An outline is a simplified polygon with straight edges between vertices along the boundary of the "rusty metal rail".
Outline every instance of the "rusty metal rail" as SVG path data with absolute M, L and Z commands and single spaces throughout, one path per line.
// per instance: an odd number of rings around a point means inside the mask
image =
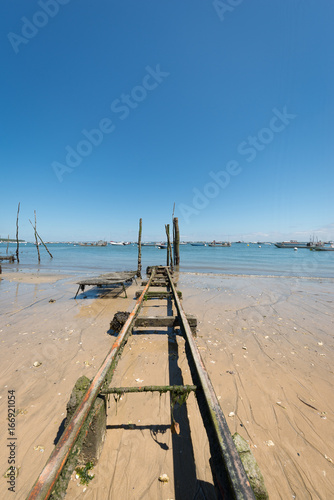
M 169 270 L 166 266 L 149 269 L 150 277 L 128 318 L 109 352 L 91 383 L 83 399 L 69 423 L 26 500 L 45 500 L 49 498 L 65 464 L 88 417 L 98 394 L 121 394 L 127 392 L 155 392 L 188 393 L 194 391 L 198 399 L 204 425 L 208 434 L 212 458 L 212 469 L 219 499 L 252 500 L 256 499 L 235 446 L 230 432 L 213 387 L 196 344 L 186 315 L 184 311 Z M 173 300 L 177 311 L 178 321 L 185 338 L 189 353 L 189 362 L 193 367 L 192 371 L 194 386 L 155 386 L 108 388 L 110 380 L 110 373 L 116 358 L 131 332 L 143 303 L 149 296 L 147 292 L 150 286 L 154 284 L 155 275 L 157 281 L 165 280 L 166 292 L 161 292 L 161 297 Z M 159 320 L 165 322 L 165 318 Z M 202 411 L 201 406 L 206 407 Z M 200 404 L 200 400 L 205 402 Z

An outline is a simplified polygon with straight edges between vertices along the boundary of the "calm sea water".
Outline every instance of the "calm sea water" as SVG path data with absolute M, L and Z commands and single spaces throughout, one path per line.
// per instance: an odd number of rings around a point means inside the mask
M 320 277 L 334 278 L 334 252 L 318 252 L 305 249 L 279 249 L 272 245 L 262 244 L 260 248 L 258 244 L 232 243 L 232 247 L 194 247 L 189 244 L 180 246 L 180 254 L 181 260 L 180 271 L 185 272 L 217 273 L 243 275 L 266 275 Z M 14 264 L 2 263 L 3 271 L 8 269 L 64 273 L 87 275 L 117 270 L 135 270 L 137 266 L 137 245 L 97 247 L 86 247 L 70 244 L 49 244 L 48 247 L 54 258 L 50 258 L 44 247 L 40 246 L 41 262 L 38 266 L 36 247 L 32 243 L 20 244 L 20 265 Z M 142 264 L 144 272 L 147 265 L 166 265 L 166 250 L 153 247 L 142 247 Z M 0 255 L 5 255 L 7 245 L 3 243 L 0 246 Z M 9 254 L 15 253 L 16 245 L 9 244 Z

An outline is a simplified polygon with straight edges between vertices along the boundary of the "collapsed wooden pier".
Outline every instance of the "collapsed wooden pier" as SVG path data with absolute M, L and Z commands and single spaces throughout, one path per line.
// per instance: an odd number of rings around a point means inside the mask
M 14 255 L 11 255 L 7 256 L 0 256 L 0 261 L 8 261 L 12 263 L 15 261 L 15 257 Z
M 194 339 L 194 334 L 196 327 L 196 318 L 185 314 L 171 271 L 168 267 L 157 266 L 148 269 L 148 280 L 144 282 L 144 288 L 138 295 L 135 306 L 131 313 L 126 314 L 127 318 L 110 350 L 94 378 L 84 387 L 82 399 L 74 411 L 62 435 L 30 493 L 28 499 L 62 498 L 71 474 L 76 466 L 78 456 L 83 450 L 85 438 L 89 431 L 90 425 L 98 411 L 105 414 L 105 399 L 108 394 L 121 394 L 131 392 L 170 392 L 172 399 L 185 398 L 191 393 L 195 393 L 210 446 L 210 463 L 215 485 L 217 498 L 245 500 L 254 499 L 255 497 L 217 398 Z M 170 327 L 179 326 L 186 342 L 188 358 L 193 384 L 184 386 L 110 387 L 114 371 L 127 341 L 135 327 L 162 326 Z M 152 298 L 165 299 L 173 303 L 176 314 L 172 316 L 157 316 L 143 317 L 139 315 L 144 302 Z M 97 411 L 97 401 L 100 405 Z

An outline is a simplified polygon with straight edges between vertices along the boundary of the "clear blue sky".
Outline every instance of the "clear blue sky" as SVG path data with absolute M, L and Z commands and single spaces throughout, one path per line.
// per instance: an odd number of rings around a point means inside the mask
M 174 201 L 183 239 L 256 239 L 272 240 L 295 237 L 308 240 L 310 234 L 334 240 L 333 194 L 334 180 L 333 156 L 334 52 L 334 4 L 332 0 L 228 0 L 219 2 L 199 0 L 99 0 L 14 0 L 3 5 L 0 20 L 1 38 L 0 51 L 2 71 L 0 156 L 1 168 L 0 236 L 14 236 L 17 204 L 21 203 L 20 221 L 21 237 L 32 241 L 33 235 L 29 221 L 37 210 L 38 231 L 45 240 L 136 240 L 139 216 L 143 218 L 143 240 L 158 240 L 164 238 L 164 224 L 171 221 Z

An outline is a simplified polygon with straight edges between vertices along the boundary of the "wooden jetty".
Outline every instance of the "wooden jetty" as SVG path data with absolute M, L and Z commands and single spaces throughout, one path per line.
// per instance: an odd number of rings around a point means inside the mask
M 165 266 L 147 268 L 148 277 L 131 313 L 123 313 L 124 319 L 120 326 L 120 332 L 94 378 L 88 384 L 81 401 L 76 408 L 63 433 L 27 498 L 31 500 L 35 499 L 62 498 L 70 476 L 76 466 L 77 455 L 83 450 L 85 437 L 95 412 L 94 406 L 109 394 L 122 394 L 128 392 L 170 392 L 172 398 L 186 396 L 193 392 L 196 396 L 198 405 L 209 441 L 211 458 L 210 463 L 215 485 L 217 499 L 230 499 L 245 500 L 256 499 L 230 432 L 210 379 L 194 339 L 193 333 L 196 327 L 196 318 L 185 314 L 170 268 Z M 187 354 L 193 385 L 175 386 L 110 387 L 112 376 L 126 343 L 134 328 L 146 326 L 171 326 L 179 325 L 186 343 Z M 171 301 L 170 311 L 176 311 L 173 316 L 164 316 L 144 317 L 139 314 L 144 303 L 150 299 L 151 286 L 154 293 L 153 297 Z M 106 411 L 102 403 L 102 412 Z

